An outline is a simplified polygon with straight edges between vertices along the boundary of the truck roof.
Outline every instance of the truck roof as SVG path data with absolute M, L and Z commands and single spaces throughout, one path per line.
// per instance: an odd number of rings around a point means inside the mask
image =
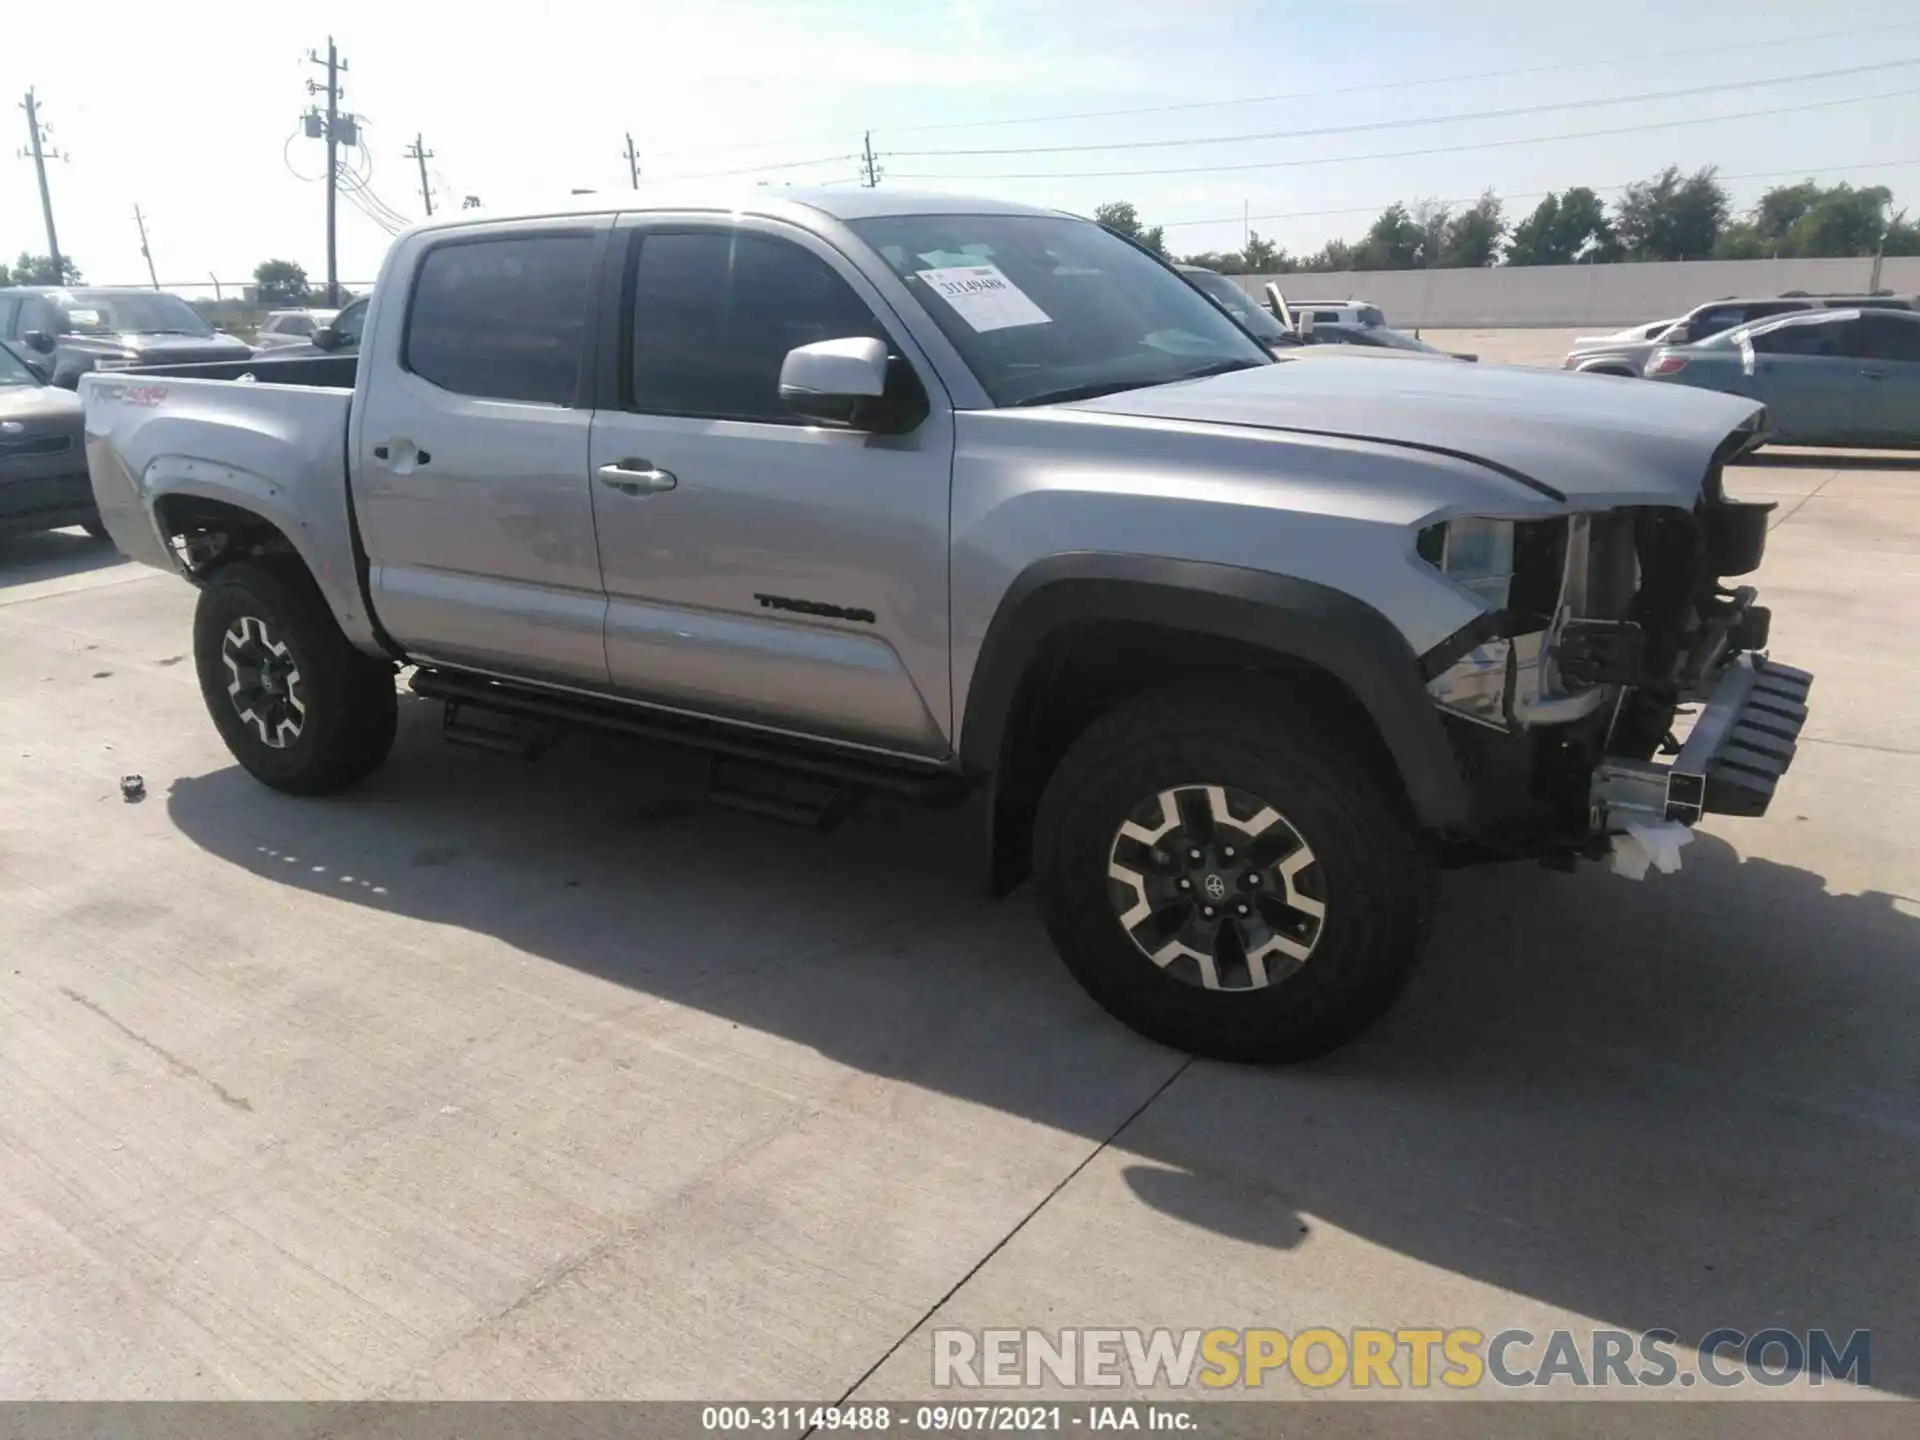
M 550 205 L 464 210 L 414 227 L 416 232 L 553 216 L 593 216 L 657 211 L 739 213 L 805 221 L 807 211 L 841 221 L 910 214 L 979 214 L 1059 216 L 1067 212 L 990 198 L 888 188 L 789 188 L 662 184 L 635 192 L 559 197 Z

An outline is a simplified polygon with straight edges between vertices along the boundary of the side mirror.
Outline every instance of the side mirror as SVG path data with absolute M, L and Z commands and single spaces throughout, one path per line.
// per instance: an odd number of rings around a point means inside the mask
M 873 430 L 888 389 L 889 356 L 885 342 L 862 336 L 810 343 L 790 350 L 783 360 L 779 380 L 780 399 L 789 411 L 811 421 Z
M 1673 326 L 1658 337 L 1659 343 L 1673 345 L 1683 345 L 1691 343 L 1692 337 L 1690 327 L 1684 323 Z
M 334 351 L 340 345 L 340 337 L 332 325 L 317 327 L 309 338 L 314 348 L 324 352 Z
M 30 348 L 43 354 L 51 354 L 56 347 L 54 338 L 46 332 L 37 329 L 27 331 L 23 337 L 24 341 Z

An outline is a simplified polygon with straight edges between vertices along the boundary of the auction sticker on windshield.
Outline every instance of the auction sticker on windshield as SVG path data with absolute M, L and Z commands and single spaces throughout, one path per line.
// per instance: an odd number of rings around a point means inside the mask
M 918 278 L 949 304 L 976 333 L 1027 325 L 1051 323 L 1051 318 L 993 264 L 939 268 L 917 271 Z

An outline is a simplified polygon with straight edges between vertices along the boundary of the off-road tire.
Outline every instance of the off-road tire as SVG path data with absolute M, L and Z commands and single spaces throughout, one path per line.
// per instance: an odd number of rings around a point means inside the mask
M 250 559 L 233 562 L 217 571 L 201 589 L 194 622 L 195 662 L 205 703 L 230 752 L 251 775 L 272 788 L 297 795 L 324 795 L 350 786 L 379 766 L 391 750 L 398 722 L 393 665 L 360 652 L 348 642 L 312 579 L 297 562 Z M 231 634 L 250 638 L 264 635 L 285 652 L 281 663 L 291 663 L 301 707 L 295 734 L 276 729 L 279 747 L 267 742 L 264 722 L 245 718 L 232 691 L 240 676 L 228 661 Z
M 1393 782 L 1280 690 L 1224 685 L 1159 693 L 1125 704 L 1096 721 L 1074 743 L 1050 779 L 1037 812 L 1034 855 L 1035 884 L 1048 931 L 1069 970 L 1101 1006 L 1138 1033 L 1173 1048 L 1211 1059 L 1263 1063 L 1298 1061 L 1328 1052 L 1358 1034 L 1389 1006 L 1406 978 L 1423 939 L 1432 899 L 1432 862 Z M 1281 979 L 1246 989 L 1204 989 L 1190 963 L 1157 964 L 1123 924 L 1109 877 L 1123 821 L 1156 796 L 1191 787 L 1224 787 L 1262 799 L 1311 851 L 1317 876 L 1301 880 L 1321 893 L 1325 909 L 1310 954 Z

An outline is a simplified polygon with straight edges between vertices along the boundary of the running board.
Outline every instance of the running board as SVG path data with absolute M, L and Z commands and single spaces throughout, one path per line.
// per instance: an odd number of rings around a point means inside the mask
M 423 669 L 414 671 L 408 687 L 420 697 L 445 701 L 465 739 L 473 740 L 475 729 L 469 712 L 487 712 L 531 722 L 547 736 L 566 726 L 614 732 L 700 752 L 727 762 L 744 762 L 793 777 L 807 777 L 830 792 L 881 791 L 929 806 L 954 804 L 967 794 L 966 782 L 953 771 L 827 748 L 715 722 L 519 686 L 470 675 Z M 816 815 L 843 813 L 847 800 L 784 796 L 768 785 L 712 779 L 716 802 L 803 823 L 816 824 Z M 491 737 L 473 742 L 504 749 Z

